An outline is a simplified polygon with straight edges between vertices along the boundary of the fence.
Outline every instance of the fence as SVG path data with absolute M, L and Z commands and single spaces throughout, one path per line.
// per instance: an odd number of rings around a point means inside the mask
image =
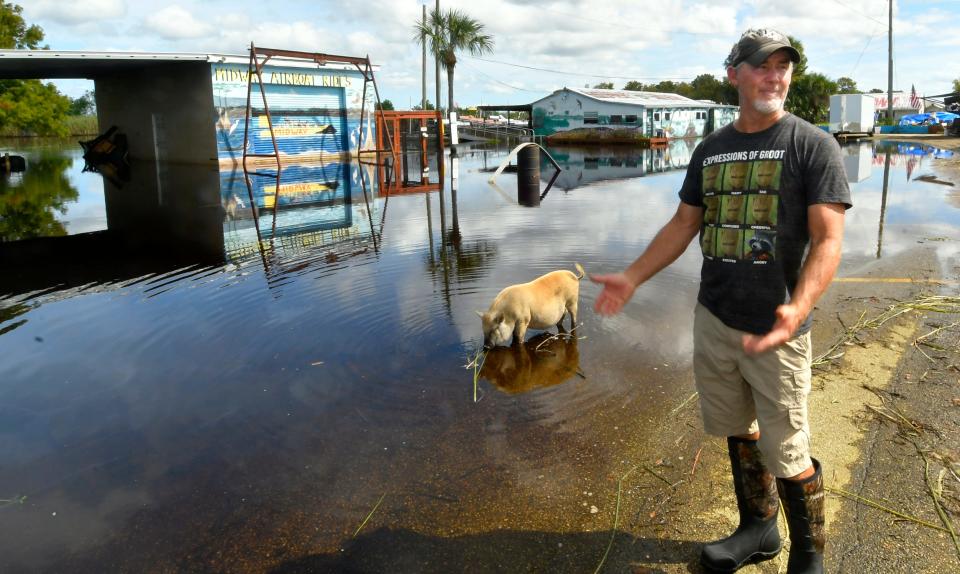
M 543 144 L 544 136 L 535 134 L 534 130 L 530 128 L 513 125 L 494 123 L 487 123 L 476 121 L 471 121 L 468 126 L 464 125 L 458 126 L 458 132 L 462 135 L 470 138 L 489 139 L 500 141 L 534 142 L 535 143 Z

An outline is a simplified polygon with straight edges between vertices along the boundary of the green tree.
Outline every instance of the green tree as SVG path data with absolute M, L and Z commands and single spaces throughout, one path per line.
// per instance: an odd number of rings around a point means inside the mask
M 74 99 L 70 97 L 70 105 L 68 115 L 75 116 L 88 115 L 95 114 L 95 98 L 92 90 L 88 90 L 81 97 Z
M 465 51 L 476 57 L 493 51 L 494 43 L 492 36 L 484 33 L 484 25 L 460 10 L 451 9 L 444 12 L 433 9 L 427 22 L 418 22 L 414 28 L 414 41 L 419 44 L 426 42 L 431 53 L 439 59 L 448 76 L 448 110 L 456 110 L 454 96 L 454 73 L 457 62 L 457 54 Z
M 880 89 L 876 88 L 874 88 L 870 90 L 869 93 L 885 93 L 885 90 Z
M 61 94 L 52 83 L 44 83 L 38 80 L 0 80 L 0 129 L 7 131 L 19 131 L 24 134 L 32 134 L 50 136 L 69 136 L 65 121 L 70 108 L 70 99 Z
M 614 85 L 613 82 L 601 82 L 593 86 L 593 88 L 598 89 L 614 89 Z
M 831 94 L 837 93 L 838 85 L 823 74 L 815 73 L 807 73 L 793 79 L 789 93 L 784 107 L 795 115 L 814 124 L 827 121 L 829 110 L 829 98 Z
M 711 74 L 702 74 L 693 79 L 690 85 L 690 93 L 688 97 L 700 100 L 704 99 L 716 102 L 720 102 L 723 94 L 723 85 L 721 81 Z
M 807 70 L 808 61 L 801 41 L 791 36 L 787 36 L 792 45 L 800 54 L 800 61 L 793 66 L 793 75 L 794 77 L 805 74 Z
M 838 89 L 838 93 L 843 94 L 851 94 L 860 93 L 854 80 L 848 77 L 841 77 L 836 80 L 836 82 Z
M 709 100 L 720 104 L 737 105 L 739 97 L 736 88 L 724 77 L 722 80 L 711 74 L 701 74 L 689 83 L 682 83 L 677 85 L 678 93 L 695 100 Z
M 952 87 L 954 92 L 960 92 L 960 78 L 956 78 L 958 79 L 954 79 L 952 83 Z
M 434 110 L 436 109 L 434 105 L 428 100 L 426 100 L 426 105 L 424 109 L 420 104 L 417 104 L 413 106 L 413 110 Z
M 624 85 L 623 90 L 632 91 L 646 91 L 646 86 L 642 83 L 638 81 L 629 81 Z
M 664 80 L 654 85 L 648 85 L 646 90 L 650 91 L 664 93 L 679 93 L 680 85 L 673 81 L 668 80 Z
M 394 110 L 394 105 L 390 99 L 384 99 L 376 105 L 377 109 L 389 111 Z
M 70 99 L 60 94 L 53 84 L 42 82 L 38 80 L 0 80 L 0 130 L 43 135 L 66 136 L 68 131 L 65 124 L 65 118 L 70 106 Z M 0 49 L 38 49 L 44 37 L 42 29 L 35 25 L 28 26 L 21 16 L 22 8 L 14 3 L 0 2 Z
M 28 26 L 22 17 L 22 8 L 18 5 L 12 3 L 0 2 L 0 49 L 31 49 L 46 48 L 46 46 L 41 47 L 40 42 L 44 39 L 44 34 L 41 28 L 35 25 Z

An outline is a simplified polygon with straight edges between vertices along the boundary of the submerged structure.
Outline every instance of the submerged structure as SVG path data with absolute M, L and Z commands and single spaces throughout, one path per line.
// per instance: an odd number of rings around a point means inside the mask
M 378 174 L 386 168 L 359 158 L 361 152 L 374 151 L 378 142 L 375 115 L 376 90 L 372 66 L 366 58 L 258 49 L 260 55 L 254 64 L 252 56 L 203 53 L 155 53 L 0 50 L 0 79 L 92 79 L 101 136 L 84 143 L 88 161 L 103 175 L 105 226 L 65 238 L 42 238 L 21 249 L 8 248 L 5 261 L 16 266 L 23 255 L 43 252 L 50 262 L 84 261 L 95 254 L 98 258 L 118 245 L 165 254 L 202 254 L 212 262 L 239 261 L 257 254 L 273 265 L 276 253 L 323 247 L 331 260 L 376 247 L 377 204 L 371 200 L 384 186 Z M 419 155 L 413 167 L 424 192 L 438 188 L 424 183 L 427 159 L 423 133 L 416 131 Z M 394 175 L 410 162 L 391 158 L 391 185 L 406 184 L 410 177 Z M 80 265 L 78 281 L 86 278 Z
M 577 129 L 633 129 L 646 137 L 691 138 L 701 137 L 733 121 L 737 116 L 738 107 L 701 100 L 695 100 L 676 94 L 668 93 L 565 87 L 532 103 L 532 127 L 538 135 L 550 136 L 558 132 Z
M 273 152 L 258 92 L 252 100 L 255 114 L 249 126 L 244 124 L 248 85 L 249 56 L 206 53 L 155 53 L 28 50 L 0 50 L 0 79 L 88 79 L 93 81 L 99 125 L 102 131 L 114 126 L 127 138 L 130 160 L 164 160 L 185 163 L 235 163 L 241 154 L 245 128 L 251 130 L 253 148 L 258 151 L 268 145 Z M 281 154 L 291 159 L 346 158 L 373 144 L 373 120 L 360 125 L 360 115 L 364 102 L 364 75 L 354 64 L 275 57 L 263 67 L 263 78 Z M 373 91 L 366 92 L 366 110 L 373 110 Z

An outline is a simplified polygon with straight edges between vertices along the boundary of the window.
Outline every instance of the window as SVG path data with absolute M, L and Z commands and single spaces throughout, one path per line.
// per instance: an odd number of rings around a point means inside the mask
M 665 112 L 664 115 L 664 120 L 666 121 L 670 121 L 671 117 L 671 112 Z
M 632 124 L 633 124 L 637 123 L 638 117 L 637 115 L 626 115 L 625 118 L 625 123 Z
M 660 122 L 660 112 L 654 112 L 653 116 L 653 120 L 658 122 L 659 120 Z
M 623 116 L 621 115 L 611 115 L 609 118 L 609 123 L 614 124 L 619 124 L 623 123 Z
M 590 112 L 584 111 L 583 124 L 599 124 L 598 112 L 592 111 L 594 112 Z

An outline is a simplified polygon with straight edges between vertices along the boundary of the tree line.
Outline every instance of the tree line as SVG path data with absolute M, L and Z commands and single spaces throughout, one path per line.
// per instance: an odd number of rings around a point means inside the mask
M 791 36 L 791 42 L 801 55 L 800 62 L 794 65 L 792 81 L 785 105 L 786 109 L 795 115 L 815 124 L 827 122 L 829 117 L 829 97 L 834 94 L 860 93 L 855 81 L 848 77 L 841 77 L 834 80 L 821 73 L 811 72 L 807 69 L 808 64 L 801 41 Z M 729 83 L 725 76 L 721 79 L 711 74 L 701 74 L 689 82 L 664 80 L 654 84 L 647 84 L 637 81 L 629 81 L 623 86 L 622 90 L 674 93 L 696 100 L 709 100 L 721 104 L 738 105 L 737 89 Z M 614 89 L 614 82 L 602 82 L 592 87 L 603 89 Z M 870 93 L 883 93 L 881 89 L 871 89 Z M 960 85 L 960 78 L 953 83 Z

